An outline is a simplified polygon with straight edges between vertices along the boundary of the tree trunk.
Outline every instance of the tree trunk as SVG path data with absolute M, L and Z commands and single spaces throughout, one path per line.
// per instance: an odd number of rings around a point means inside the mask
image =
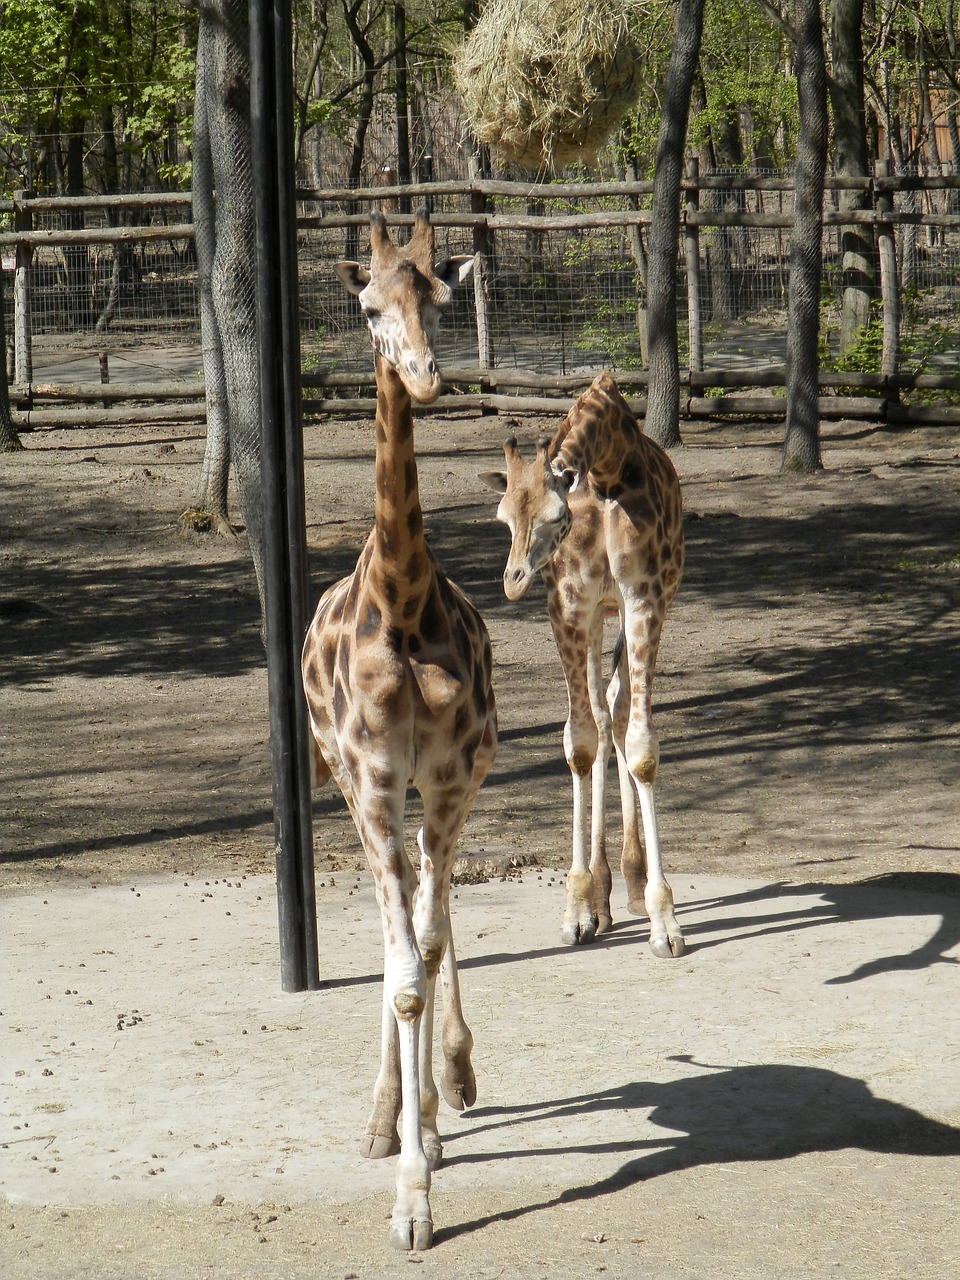
M 797 42 L 796 67 L 800 121 L 795 182 L 795 206 L 791 245 L 791 264 L 788 311 L 786 427 L 781 471 L 811 472 L 822 468 L 819 445 L 818 372 L 819 297 L 822 268 L 823 201 L 828 129 L 826 76 L 821 15 L 818 0 L 797 0 Z
M 198 496 L 208 498 L 218 516 L 225 510 L 225 460 L 224 419 L 241 512 L 253 559 L 260 600 L 263 606 L 263 521 L 260 476 L 260 387 L 257 331 L 253 181 L 251 161 L 249 22 L 247 0 L 205 0 L 201 3 L 197 67 L 197 99 L 199 104 L 201 164 L 194 186 L 195 222 L 199 221 L 198 267 L 204 277 L 209 269 L 209 286 L 200 290 L 207 295 L 202 313 L 205 376 L 211 379 L 206 392 L 213 402 L 213 429 L 209 434 Z M 211 208 L 213 230 L 211 255 Z
M 0 454 L 22 450 L 23 446 L 12 420 L 9 397 L 6 339 L 4 307 L 3 271 L 0 267 L 0 359 L 2 363 L 0 370 Z
M 636 301 L 636 319 L 640 362 L 643 368 L 649 368 L 649 353 L 647 335 L 647 299 L 648 260 L 640 223 L 633 223 L 627 227 L 627 239 L 634 266 Z M 629 179 L 634 182 L 639 181 L 641 176 L 635 156 L 630 156 L 627 161 Z M 639 198 L 632 194 L 628 199 L 628 205 L 631 209 L 639 210 Z
M 105 333 L 112 322 L 119 307 L 122 284 L 125 280 L 132 283 L 139 282 L 139 270 L 132 244 L 121 242 L 111 246 L 111 277 L 106 299 L 95 325 L 95 332 L 99 334 Z M 109 106 L 104 109 L 102 118 L 103 148 L 102 164 L 103 188 L 108 193 L 123 191 L 124 187 L 120 179 L 119 155 L 116 140 L 113 108 Z M 107 226 L 135 225 L 140 219 L 135 209 L 128 212 L 108 207 L 104 210 Z
M 359 57 L 363 65 L 363 74 L 360 98 L 355 122 L 348 177 L 348 187 L 358 187 L 362 176 L 365 153 L 366 138 L 373 112 L 375 97 L 375 78 L 376 74 L 374 53 L 357 16 L 361 6 L 361 0 L 354 0 L 344 11 L 346 22 Z M 359 255 L 360 227 L 355 225 L 348 227 L 345 242 L 345 259 L 356 260 Z M 360 206 L 355 202 L 349 202 L 347 211 L 351 214 L 360 213 Z
M 83 244 L 68 244 L 63 246 L 66 279 L 65 281 L 67 310 L 73 324 L 80 328 L 87 326 L 92 318 L 92 300 L 90 288 L 88 249 Z M 82 196 L 84 192 L 84 136 L 82 132 L 70 132 L 67 144 L 67 153 L 65 194 L 72 196 Z M 84 226 L 84 213 L 81 209 L 67 211 L 60 215 L 61 226 L 69 230 L 82 230 Z
M 395 110 L 397 141 L 397 173 L 399 186 L 408 186 L 411 182 L 412 169 L 410 148 L 409 103 L 406 40 L 406 16 L 404 4 L 394 4 L 394 27 L 396 48 L 395 63 Z M 401 213 L 409 213 L 411 208 L 409 196 L 401 196 L 399 206 Z
M 738 316 L 737 293 L 734 275 L 733 250 L 736 228 L 728 227 L 711 228 L 708 238 L 708 260 L 711 291 L 711 319 L 723 321 L 732 320 Z M 721 125 L 711 126 L 710 135 L 714 169 L 739 168 L 743 165 L 744 155 L 739 120 L 731 111 Z M 709 191 L 707 207 L 725 212 L 738 212 L 746 208 L 745 192 L 731 190 L 725 193 L 718 191 Z
M 951 156 L 952 174 L 960 174 L 960 127 L 959 126 L 955 90 L 949 94 L 947 108 L 947 122 Z M 953 0 L 947 0 L 945 14 L 946 37 L 949 55 L 950 80 L 954 87 L 957 83 L 958 65 L 958 51 Z M 947 210 L 955 213 L 960 205 L 957 190 L 948 193 Z
M 919 63 L 919 93 L 921 109 L 923 138 L 927 169 L 929 175 L 938 177 L 942 175 L 942 166 L 931 97 L 929 71 L 925 41 L 921 38 L 918 49 Z M 927 242 L 931 247 L 943 243 L 944 233 L 943 228 L 927 227 Z M 931 193 L 931 201 L 936 211 L 945 212 L 946 208 L 944 193 Z
M 664 448 L 682 444 L 679 428 L 679 371 L 676 298 L 678 245 L 680 217 L 680 186 L 690 102 L 702 36 L 704 0 L 679 0 L 675 35 L 664 92 L 653 185 L 651 225 L 648 240 L 648 331 L 650 378 L 645 429 Z
M 214 187 L 209 112 L 216 86 L 212 81 L 209 48 L 209 31 L 202 26 L 197 48 L 193 140 L 192 194 L 195 249 L 198 263 L 198 292 L 206 404 L 207 439 L 193 507 L 181 515 L 181 524 L 197 531 L 214 530 L 224 536 L 235 536 L 228 514 L 228 489 L 230 458 L 230 422 L 223 350 L 213 297 L 213 268 L 216 246 Z
M 832 68 L 830 87 L 834 125 L 834 155 L 836 174 L 842 177 L 866 177 L 869 173 L 865 124 L 862 33 L 864 0 L 832 0 L 830 29 Z M 842 354 L 855 344 L 862 330 L 870 323 L 872 303 L 877 294 L 876 253 L 868 227 L 851 225 L 841 229 L 843 288 L 839 347 Z M 840 191 L 838 207 L 842 210 L 862 210 L 870 207 L 869 192 Z

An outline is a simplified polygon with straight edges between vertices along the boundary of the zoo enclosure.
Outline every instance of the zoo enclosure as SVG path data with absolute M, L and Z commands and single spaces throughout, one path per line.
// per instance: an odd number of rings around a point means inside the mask
M 365 254 L 368 211 L 381 206 L 394 225 L 411 221 L 411 206 L 430 206 L 440 253 L 476 253 L 473 288 L 460 290 L 440 339 L 448 391 L 434 407 L 515 412 L 551 410 L 609 367 L 642 409 L 645 384 L 644 235 L 649 223 L 650 182 L 530 183 L 478 180 L 298 192 L 301 327 L 306 415 L 370 410 L 373 380 L 368 337 L 359 310 L 332 273 L 333 262 Z M 59 198 L 20 194 L 0 207 L 12 225 L 0 235 L 6 278 L 11 390 L 19 427 L 203 418 L 197 288 L 189 193 Z M 880 170 L 870 179 L 828 179 L 823 248 L 821 414 L 912 421 L 959 421 L 960 411 L 949 402 L 960 390 L 960 176 L 895 176 Z M 685 413 L 775 415 L 785 412 L 783 392 L 792 178 L 735 173 L 699 174 L 691 162 L 684 181 L 677 298 Z M 854 223 L 871 228 L 880 272 L 873 320 L 845 362 L 830 348 L 842 290 L 839 232 Z M 158 371 L 152 380 L 111 380 L 111 363 L 132 351 Z M 840 211 L 840 191 L 864 190 L 871 208 Z M 881 344 L 896 327 L 897 348 Z

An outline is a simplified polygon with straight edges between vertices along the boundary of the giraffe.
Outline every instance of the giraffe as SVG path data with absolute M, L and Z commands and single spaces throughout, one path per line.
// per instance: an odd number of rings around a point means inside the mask
M 602 372 L 574 404 L 552 439 L 540 440 L 535 461 L 525 463 L 513 436 L 504 445 L 507 472 L 483 472 L 480 479 L 503 495 L 496 516 L 510 528 L 511 546 L 503 578 L 505 594 L 514 601 L 524 598 L 538 570 L 546 583 L 548 611 L 567 686 L 569 711 L 562 740 L 573 783 L 573 851 L 561 937 L 566 944 L 589 942 L 611 926 L 611 875 L 605 848 L 605 780 L 612 744 L 616 745 L 624 835 L 621 863 L 631 913 L 650 916 L 650 948 L 659 957 L 681 956 L 686 948 L 662 867 L 654 793 L 660 746 L 652 722 L 652 685 L 663 620 L 683 574 L 683 540 L 679 478 L 667 454 L 642 432 L 611 374 Z M 602 668 L 603 618 L 615 610 L 621 626 L 612 679 L 604 695 Z M 593 774 L 589 864 L 586 777 Z
M 432 1062 L 434 994 L 439 971 L 443 993 L 442 1046 L 446 1065 L 440 1081 L 445 1101 L 459 1111 L 476 1100 L 476 1083 L 470 1059 L 473 1040 L 462 1014 L 449 911 L 449 889 L 456 841 L 496 751 L 496 722 L 490 642 L 483 620 L 466 596 L 447 579 L 425 540 L 414 449 L 412 399 L 429 404 L 441 391 L 434 346 L 437 324 L 455 286 L 467 277 L 474 259 L 455 256 L 434 266 L 434 233 L 426 212 L 419 213 L 408 245 L 393 245 L 382 214 L 372 213 L 370 270 L 353 261 L 336 264 L 339 280 L 359 299 L 375 348 L 377 400 L 374 525 L 353 573 L 325 591 L 308 630 L 302 653 L 303 682 L 315 746 L 316 784 L 321 785 L 333 775 L 345 796 L 373 874 L 384 939 L 384 979 L 380 1069 L 361 1151 L 372 1159 L 399 1153 L 389 1241 L 404 1251 L 430 1248 L 434 1236 L 428 1190 L 442 1154 L 437 1125 L 438 1097 Z M 419 877 L 404 847 L 405 796 L 411 784 L 423 799 Z

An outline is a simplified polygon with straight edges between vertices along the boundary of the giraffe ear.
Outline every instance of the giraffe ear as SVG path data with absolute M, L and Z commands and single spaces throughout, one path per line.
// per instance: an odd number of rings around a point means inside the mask
M 563 486 L 568 494 L 574 492 L 577 488 L 580 482 L 580 472 L 574 468 L 570 467 L 564 467 L 553 472 L 560 485 Z
M 349 292 L 358 296 L 370 281 L 371 277 L 369 271 L 356 262 L 344 261 L 334 264 L 335 272 L 342 283 Z
M 437 264 L 434 269 L 434 276 L 451 292 L 465 281 L 474 267 L 475 259 L 474 255 L 458 255 L 446 259 Z
M 504 472 L 490 471 L 478 473 L 478 478 L 485 487 L 494 491 L 504 493 L 507 491 L 507 476 Z

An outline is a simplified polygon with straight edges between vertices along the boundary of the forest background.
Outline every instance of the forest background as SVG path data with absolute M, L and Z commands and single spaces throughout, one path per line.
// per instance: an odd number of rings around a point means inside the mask
M 171 0 L 19 0 L 0 4 L 0 186 L 5 197 L 18 188 L 59 195 L 189 189 L 198 5 Z M 310 187 L 374 183 L 387 167 L 398 181 L 466 175 L 472 149 L 450 73 L 451 55 L 478 17 L 477 1 L 415 0 L 403 4 L 369 0 L 294 0 L 296 151 L 300 179 Z M 960 65 L 953 0 L 926 0 L 908 5 L 896 0 L 834 0 L 823 7 L 832 108 L 831 161 L 836 172 L 872 172 L 874 159 L 887 159 L 899 173 L 960 171 Z M 708 0 L 703 41 L 691 112 L 689 142 L 705 171 L 748 169 L 760 173 L 787 170 L 795 159 L 798 124 L 791 8 L 765 0 Z M 652 177 L 661 92 L 673 37 L 674 5 L 623 0 L 642 55 L 643 90 L 640 102 L 586 176 Z M 522 176 L 492 157 L 493 172 L 501 176 Z

